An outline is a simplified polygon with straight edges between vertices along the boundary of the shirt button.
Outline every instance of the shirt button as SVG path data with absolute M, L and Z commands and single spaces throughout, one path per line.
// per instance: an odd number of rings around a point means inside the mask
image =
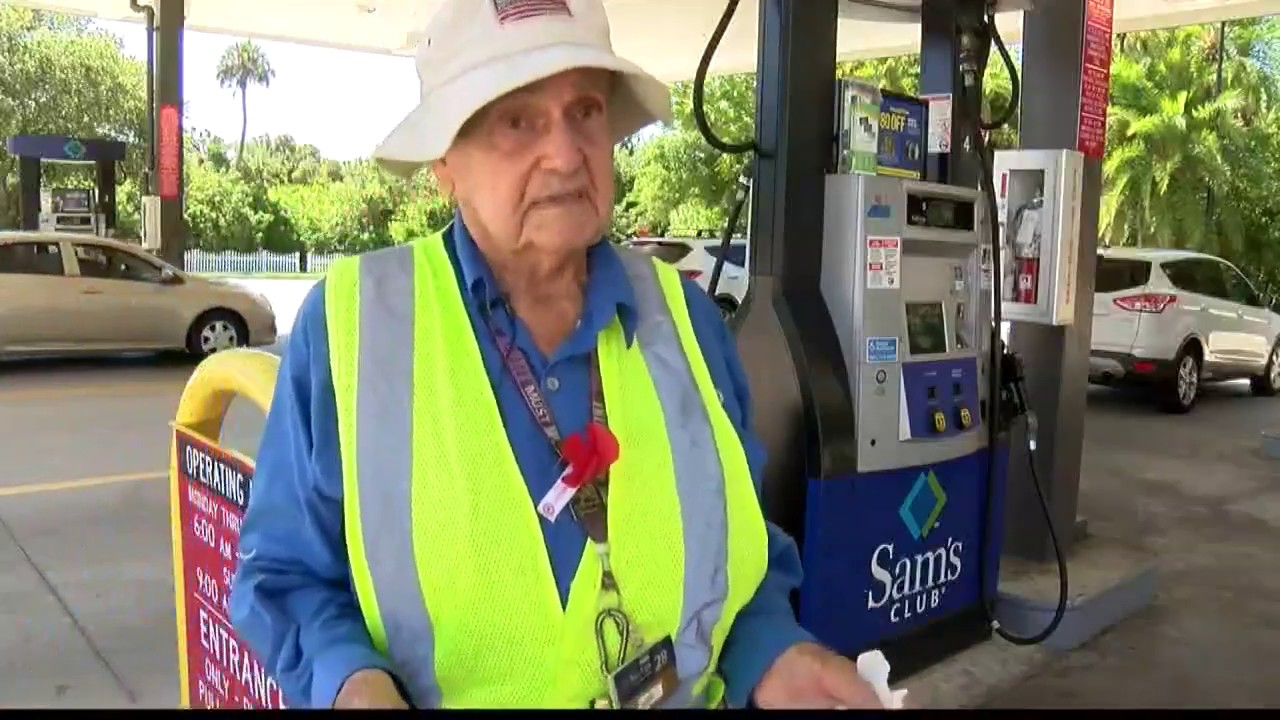
M 545 384 L 549 391 L 553 392 L 557 391 L 560 385 L 558 378 L 552 376 L 546 377 Z

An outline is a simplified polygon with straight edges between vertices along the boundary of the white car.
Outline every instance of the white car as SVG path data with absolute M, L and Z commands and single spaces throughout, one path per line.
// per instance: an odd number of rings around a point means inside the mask
M 705 238 L 636 238 L 627 242 L 628 246 L 676 266 L 681 273 L 699 283 L 704 289 L 708 288 L 716 260 L 721 251 L 721 240 Z M 747 270 L 748 244 L 746 238 L 735 237 L 731 240 L 716 289 L 715 300 L 726 317 L 732 315 L 743 302 L 749 283 L 749 274 Z
M 1273 396 L 1280 390 L 1280 317 L 1235 266 L 1214 256 L 1179 250 L 1132 248 L 1099 249 L 1096 274 L 1089 381 L 1100 384 L 1139 383 L 1155 388 L 1159 402 L 1169 412 L 1185 413 L 1194 406 L 1202 381 L 1249 378 L 1254 395 Z

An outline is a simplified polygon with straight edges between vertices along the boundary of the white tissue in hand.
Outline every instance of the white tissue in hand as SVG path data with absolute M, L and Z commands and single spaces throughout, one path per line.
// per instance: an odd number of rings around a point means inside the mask
M 857 670 L 861 678 L 869 684 L 875 691 L 882 705 L 887 709 L 903 709 L 907 690 L 891 690 L 888 683 L 890 672 L 890 665 L 881 650 L 866 651 L 857 657 L 856 664 Z

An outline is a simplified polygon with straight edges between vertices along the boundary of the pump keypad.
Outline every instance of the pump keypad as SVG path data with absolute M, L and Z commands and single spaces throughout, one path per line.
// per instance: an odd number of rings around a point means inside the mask
M 974 431 L 985 421 L 979 414 L 982 403 L 978 359 L 973 357 L 921 361 L 902 363 L 902 402 L 909 421 L 903 439 L 939 441 Z

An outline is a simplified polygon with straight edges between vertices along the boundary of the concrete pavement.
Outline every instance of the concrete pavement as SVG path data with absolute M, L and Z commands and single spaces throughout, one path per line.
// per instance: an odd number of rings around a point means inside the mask
M 1280 462 L 1262 454 L 1258 433 L 1280 425 L 1280 398 L 1252 398 L 1245 383 L 1208 387 L 1192 415 L 1172 416 L 1152 412 L 1149 405 L 1119 392 L 1090 392 L 1080 510 L 1096 533 L 1132 542 L 1159 555 L 1160 592 L 1153 606 L 1048 666 L 1041 674 L 990 700 L 991 708 L 1280 708 L 1280 683 L 1275 664 L 1280 642 L 1280 564 Z
M 0 367 L 0 433 L 5 457 L 0 466 L 0 619 L 0 707 L 174 707 L 178 700 L 167 472 L 169 423 L 192 363 L 141 360 L 107 362 L 28 363 Z M 251 405 L 237 401 L 229 414 L 225 444 L 253 455 L 262 418 Z

